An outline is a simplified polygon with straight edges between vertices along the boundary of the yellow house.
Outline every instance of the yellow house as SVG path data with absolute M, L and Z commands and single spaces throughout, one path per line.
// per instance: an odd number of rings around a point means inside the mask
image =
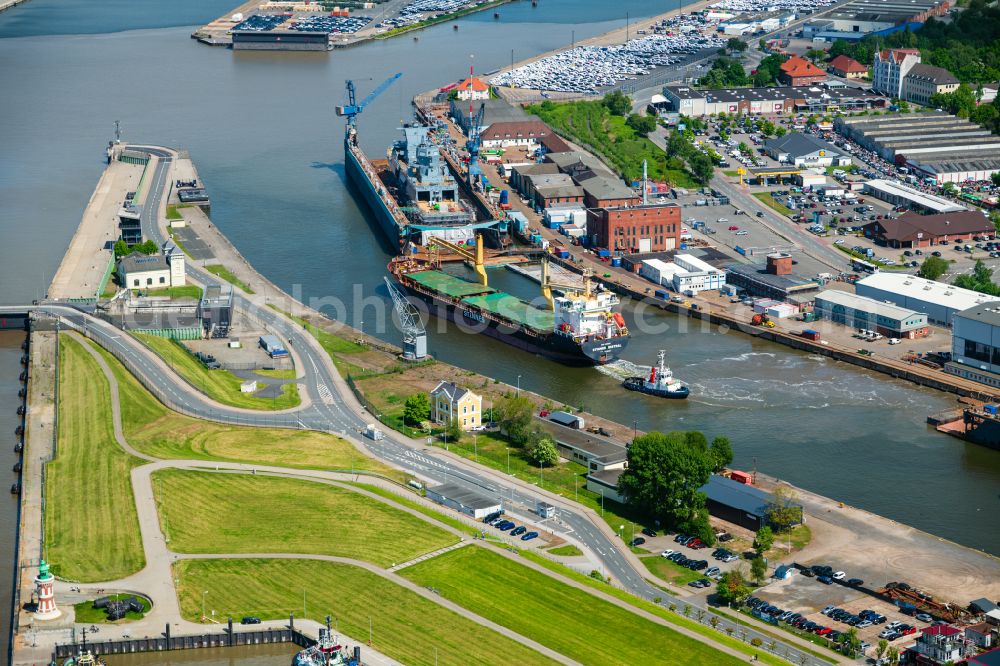
M 454 417 L 464 431 L 481 426 L 481 411 L 482 397 L 469 390 L 458 386 L 453 382 L 441 381 L 430 394 L 431 412 L 431 420 L 437 423 L 448 424 Z

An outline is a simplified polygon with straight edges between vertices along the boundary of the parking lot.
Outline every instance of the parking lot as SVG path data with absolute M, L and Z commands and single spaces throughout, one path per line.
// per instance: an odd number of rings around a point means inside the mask
M 834 642 L 840 635 L 854 628 L 868 655 L 883 637 L 898 648 L 911 644 L 920 630 L 930 625 L 931 621 L 922 621 L 902 613 L 896 606 L 869 595 L 854 587 L 835 581 L 829 584 L 821 583 L 817 577 L 796 573 L 786 580 L 776 581 L 756 591 L 753 597 L 777 608 L 776 612 L 756 613 L 757 617 L 783 618 L 782 625 L 794 622 L 793 626 L 802 631 L 824 636 Z

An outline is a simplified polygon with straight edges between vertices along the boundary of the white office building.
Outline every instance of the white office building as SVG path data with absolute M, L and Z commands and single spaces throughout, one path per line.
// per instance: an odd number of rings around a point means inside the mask
M 643 260 L 638 274 L 660 285 L 669 287 L 680 294 L 693 295 L 703 291 L 722 288 L 726 282 L 726 272 L 690 254 L 677 254 L 672 262 L 668 262 L 658 259 Z
M 993 301 L 956 313 L 953 318 L 952 361 L 947 367 L 948 372 L 964 377 L 996 386 L 1000 385 L 1000 301 Z

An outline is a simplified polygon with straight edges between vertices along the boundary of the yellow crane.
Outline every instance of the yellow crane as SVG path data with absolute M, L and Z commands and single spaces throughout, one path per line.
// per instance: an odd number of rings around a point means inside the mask
M 472 251 L 467 246 L 458 245 L 437 237 L 431 237 L 428 243 L 428 249 L 432 250 L 436 247 L 443 247 L 452 252 L 462 257 L 473 264 L 473 268 L 479 276 L 482 286 L 488 286 L 487 279 L 487 275 L 484 264 L 484 248 L 481 234 L 476 234 L 475 239 L 475 247 Z
M 552 294 L 551 287 L 557 287 L 566 290 L 566 295 L 571 298 L 578 297 L 581 293 L 581 289 L 579 285 L 574 284 L 553 282 L 549 270 L 549 260 L 547 256 L 543 258 L 541 268 L 541 286 L 542 294 L 548 303 L 550 309 L 554 311 L 554 300 Z M 583 286 L 582 293 L 583 297 L 589 299 L 592 293 L 591 277 L 594 272 L 589 268 L 583 269 Z

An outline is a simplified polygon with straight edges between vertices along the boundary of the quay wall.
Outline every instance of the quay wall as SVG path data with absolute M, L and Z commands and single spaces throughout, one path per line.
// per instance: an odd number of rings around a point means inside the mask
M 988 386 L 961 379 L 943 372 L 887 358 L 861 354 L 839 346 L 811 340 L 774 329 L 753 326 L 745 321 L 723 312 L 705 308 L 700 303 L 698 310 L 668 301 L 653 298 L 615 282 L 594 278 L 606 287 L 622 296 L 646 303 L 650 303 L 663 310 L 731 329 L 808 353 L 820 355 L 924 386 L 985 402 L 1000 402 L 1000 392 L 995 392 Z M 550 260 L 578 274 L 582 272 L 579 266 L 571 261 L 550 256 Z
M 283 627 L 237 632 L 225 629 L 221 632 L 192 635 L 172 636 L 167 633 L 160 637 L 97 641 L 90 641 L 56 645 L 52 657 L 54 661 L 74 656 L 85 650 L 91 650 L 96 656 L 100 656 L 206 648 L 232 647 L 281 643 L 291 643 L 303 648 L 312 646 L 316 641 L 294 628 Z

